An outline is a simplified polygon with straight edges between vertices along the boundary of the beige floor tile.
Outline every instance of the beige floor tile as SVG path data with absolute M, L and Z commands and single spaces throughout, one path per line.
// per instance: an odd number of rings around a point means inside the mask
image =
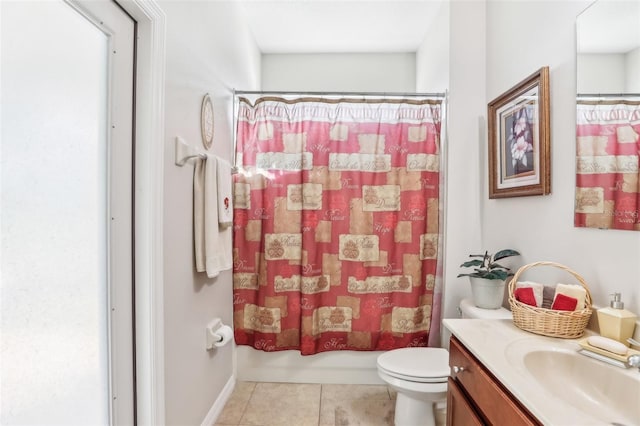
M 317 426 L 319 418 L 321 385 L 317 384 L 260 383 L 259 383 L 255 388 L 244 413 L 239 423 L 240 425 L 267 426 L 283 426 L 287 425 L 304 426 Z
M 233 391 L 222 412 L 217 420 L 216 426 L 236 425 L 239 423 L 248 403 L 249 400 L 256 386 L 256 382 L 237 382 Z
M 354 426 L 358 425 L 365 426 L 393 426 L 395 402 L 389 399 L 353 399 L 340 401 L 334 400 L 323 400 L 320 424 L 322 426 Z
M 322 384 L 322 400 L 348 400 L 358 399 L 367 400 L 371 399 L 380 400 L 389 400 L 390 396 L 386 386 L 384 385 L 361 385 L 327 384 Z
M 322 392 L 320 426 L 337 425 L 392 425 L 394 403 L 391 399 L 387 387 L 383 385 L 322 385 Z M 391 418 L 391 424 L 387 419 Z
M 332 385 L 238 382 L 215 426 L 358 426 L 392 426 L 397 393 L 385 385 Z M 445 413 L 444 404 L 439 404 L 436 411 L 437 423 L 440 426 L 444 424 Z

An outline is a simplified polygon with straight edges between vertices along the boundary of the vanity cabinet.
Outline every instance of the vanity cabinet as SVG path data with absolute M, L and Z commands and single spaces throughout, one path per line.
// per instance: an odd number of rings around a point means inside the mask
M 541 425 L 538 421 L 523 407 L 516 400 L 500 383 L 464 346 L 455 336 L 450 339 L 449 364 L 452 370 L 448 383 L 447 408 L 447 426 L 483 425 L 508 425 L 512 426 L 525 425 Z

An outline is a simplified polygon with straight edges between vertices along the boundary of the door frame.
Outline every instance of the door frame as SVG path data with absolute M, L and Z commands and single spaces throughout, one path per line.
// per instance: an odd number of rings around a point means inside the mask
M 164 120 L 165 61 L 166 16 L 155 0 L 117 0 L 117 2 L 137 23 L 135 124 L 134 219 L 135 320 L 135 334 L 137 425 L 160 425 L 165 423 L 164 382 L 164 365 L 163 226 Z

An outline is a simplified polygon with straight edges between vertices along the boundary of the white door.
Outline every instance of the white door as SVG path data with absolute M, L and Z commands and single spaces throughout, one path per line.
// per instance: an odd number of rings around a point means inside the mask
M 135 401 L 133 323 L 132 187 L 134 46 L 135 23 L 112 1 L 0 1 L 1 56 L 0 233 L 2 243 L 0 256 L 1 306 L 0 424 L 121 425 L 134 424 Z

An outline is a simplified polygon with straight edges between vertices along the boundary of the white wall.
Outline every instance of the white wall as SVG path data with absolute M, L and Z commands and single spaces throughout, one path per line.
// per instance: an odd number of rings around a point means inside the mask
M 416 92 L 444 92 L 449 89 L 449 59 L 450 43 L 449 39 L 450 35 L 449 31 L 450 21 L 450 2 L 443 2 L 438 13 L 435 17 L 426 34 L 424 40 L 416 52 Z
M 447 318 L 458 317 L 457 308 L 461 299 L 470 296 L 470 288 L 466 279 L 456 279 L 460 264 L 465 261 L 470 251 L 477 252 L 481 247 L 481 203 L 487 192 L 483 190 L 484 172 L 483 166 L 486 161 L 485 150 L 481 142 L 486 131 L 484 120 L 486 108 L 485 79 L 486 25 L 485 20 L 486 6 L 484 1 L 460 1 L 450 2 L 449 69 L 450 88 L 448 125 L 447 164 L 447 201 L 445 213 L 445 235 L 444 298 L 443 316 Z M 445 340 L 447 333 L 442 333 Z
M 577 93 L 586 94 L 611 93 L 621 93 L 625 92 L 625 55 L 621 54 L 577 54 Z
M 231 271 L 224 271 L 215 279 L 207 279 L 205 275 L 194 272 L 192 211 L 193 163 L 178 168 L 174 163 L 174 138 L 180 136 L 197 149 L 204 149 L 200 133 L 200 111 L 202 98 L 207 92 L 212 96 L 214 105 L 215 129 L 212 153 L 231 161 L 232 141 L 232 88 L 257 90 L 260 82 L 260 55 L 250 34 L 243 21 L 240 8 L 235 2 L 185 2 L 161 1 L 160 6 L 167 15 L 167 54 L 165 106 L 164 239 L 165 391 L 166 425 L 195 425 L 201 423 L 231 377 L 233 369 L 233 344 L 209 352 L 205 351 L 205 326 L 214 317 L 221 317 L 224 323 L 232 325 L 232 290 Z
M 625 74 L 626 78 L 625 83 L 625 93 L 640 93 L 640 47 L 628 52 L 625 56 Z
M 622 291 L 625 307 L 636 312 L 640 312 L 640 232 L 573 228 L 575 175 L 575 91 L 576 87 L 575 18 L 591 1 L 555 2 L 521 1 L 517 2 L 490 1 L 487 10 L 487 102 L 496 97 L 545 64 L 550 67 L 552 194 L 547 196 L 541 196 L 488 200 L 485 182 L 480 213 L 482 218 L 483 246 L 491 250 L 509 247 L 519 249 L 523 255 L 517 260 L 523 264 L 541 260 L 552 260 L 566 265 L 580 273 L 590 286 L 596 305 L 607 304 L 609 292 Z M 479 179 L 486 179 L 486 161 L 482 162 Z M 524 22 L 526 22 L 526 36 L 521 36 Z M 451 192 L 464 190 L 456 187 Z
M 262 89 L 266 91 L 289 91 L 394 92 L 415 92 L 416 82 L 416 65 L 414 53 L 382 53 L 378 54 L 362 53 L 352 54 L 339 53 L 329 54 L 265 54 L 262 58 Z

